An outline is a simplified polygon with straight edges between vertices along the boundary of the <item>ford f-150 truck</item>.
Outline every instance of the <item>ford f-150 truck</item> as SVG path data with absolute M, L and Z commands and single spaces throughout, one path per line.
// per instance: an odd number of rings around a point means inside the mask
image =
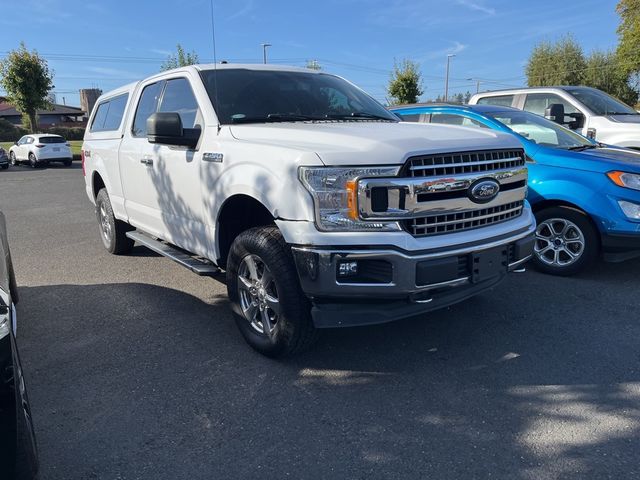
M 535 221 L 526 199 L 527 173 L 523 149 L 516 139 L 503 133 L 458 127 L 413 125 L 401 122 L 367 94 L 344 79 L 327 73 L 289 67 L 221 64 L 192 66 L 165 72 L 105 94 L 97 102 L 86 129 L 82 153 L 87 195 L 95 205 L 102 243 L 111 254 L 126 254 L 137 242 L 203 275 L 214 275 L 221 269 L 226 271 L 226 285 L 237 325 L 247 342 L 261 354 L 277 357 L 295 353 L 311 345 L 320 328 L 375 324 L 413 316 L 463 300 L 497 284 L 510 271 L 521 269 L 533 251 Z

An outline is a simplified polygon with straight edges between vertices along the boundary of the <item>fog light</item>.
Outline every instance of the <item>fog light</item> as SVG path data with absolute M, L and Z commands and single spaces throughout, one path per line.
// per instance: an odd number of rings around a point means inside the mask
M 627 201 L 619 200 L 618 203 L 624 214 L 630 219 L 636 220 L 640 220 L 640 205 Z
M 338 267 L 338 276 L 343 277 L 357 275 L 358 271 L 358 265 L 356 261 L 351 261 L 349 262 L 339 262 Z

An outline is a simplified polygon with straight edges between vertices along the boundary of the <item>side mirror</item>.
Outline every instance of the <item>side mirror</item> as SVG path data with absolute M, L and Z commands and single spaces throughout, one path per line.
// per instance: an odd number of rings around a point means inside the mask
M 13 144 L 17 146 L 18 145 L 18 141 L 14 141 Z
M 201 129 L 187 129 L 183 128 L 181 118 L 179 114 L 175 112 L 155 112 L 147 120 L 147 138 L 150 143 L 181 146 L 192 148 L 196 147 L 200 137 Z
M 568 127 L 573 130 L 577 130 L 583 128 L 585 121 L 585 115 L 579 112 L 575 112 L 568 115 L 568 116 L 572 118 L 572 122 L 569 122 Z
M 545 118 L 546 118 L 560 124 L 563 124 L 565 115 L 564 106 L 563 104 L 550 104 L 545 110 Z

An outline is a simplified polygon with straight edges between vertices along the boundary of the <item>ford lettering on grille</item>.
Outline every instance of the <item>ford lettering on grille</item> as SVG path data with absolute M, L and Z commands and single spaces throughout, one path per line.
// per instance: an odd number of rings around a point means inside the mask
M 468 196 L 473 202 L 481 204 L 490 202 L 492 200 L 497 196 L 500 190 L 500 184 L 496 181 L 492 179 L 481 179 L 471 185 L 468 191 Z

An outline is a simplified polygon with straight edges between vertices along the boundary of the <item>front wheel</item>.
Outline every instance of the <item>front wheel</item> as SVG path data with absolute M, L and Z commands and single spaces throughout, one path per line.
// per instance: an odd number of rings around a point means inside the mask
M 133 229 L 130 225 L 115 218 L 106 189 L 101 189 L 96 198 L 96 215 L 99 223 L 101 238 L 104 246 L 110 253 L 118 255 L 129 253 L 133 247 L 134 241 L 126 236 L 126 232 Z
M 596 260 L 600 251 L 599 238 L 597 232 L 586 214 L 578 210 L 566 207 L 553 207 L 541 211 L 536 214 L 537 226 L 533 261 L 536 268 L 545 273 L 562 276 L 568 276 L 576 274 L 590 267 Z
M 310 347 L 317 339 L 318 333 L 313 324 L 310 313 L 311 305 L 300 287 L 291 251 L 277 228 L 270 226 L 250 229 L 240 234 L 232 244 L 227 263 L 227 289 L 238 328 L 249 345 L 259 352 L 270 357 L 282 357 L 298 353 Z
M 14 152 L 10 152 L 9 157 L 10 155 L 10 162 L 12 166 L 17 166 L 19 162 L 17 160 Z

